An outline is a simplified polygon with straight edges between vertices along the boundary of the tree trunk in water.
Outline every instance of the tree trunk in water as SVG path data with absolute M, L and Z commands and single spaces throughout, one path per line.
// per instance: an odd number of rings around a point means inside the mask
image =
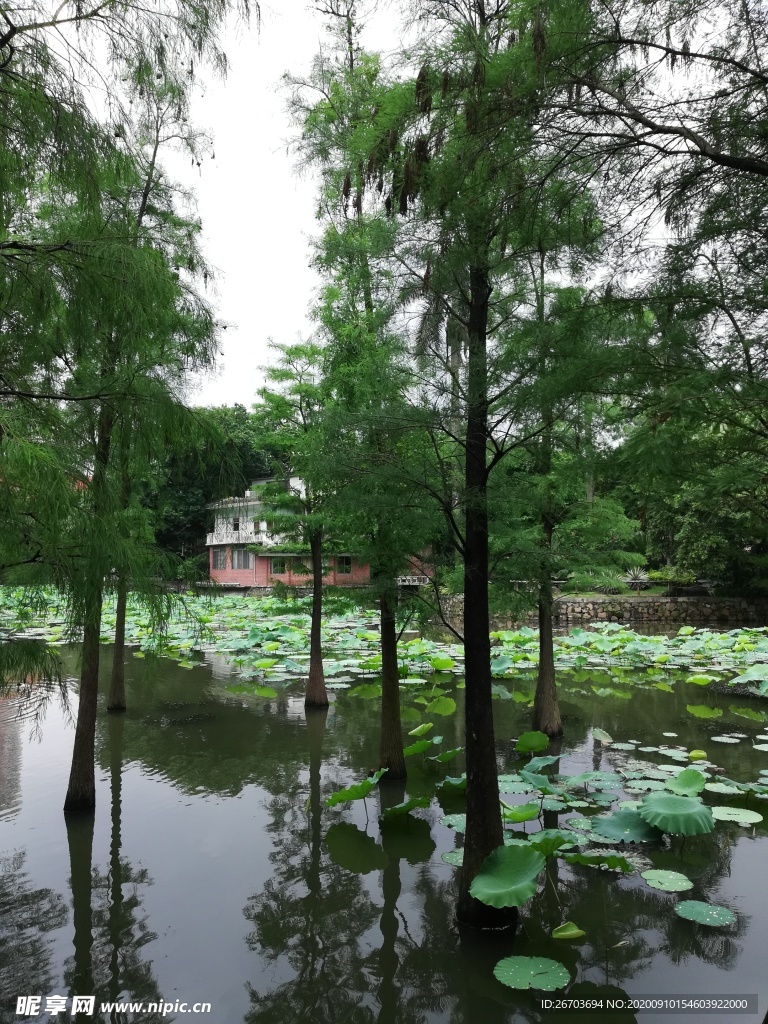
M 86 616 L 82 648 L 82 662 L 77 721 L 70 776 L 64 807 L 65 814 L 94 812 L 95 804 L 95 776 L 94 765 L 100 653 L 99 645 L 101 618 L 101 586 L 88 594 Z
M 483 267 L 471 267 L 468 354 L 466 456 L 465 464 L 464 619 L 465 651 L 465 723 L 467 779 L 467 811 L 463 866 L 460 873 L 457 917 L 460 924 L 481 928 L 513 927 L 517 924 L 517 908 L 498 909 L 487 906 L 470 895 L 470 885 L 486 857 L 504 842 L 499 797 L 492 704 L 492 688 L 489 627 L 487 470 L 486 463 L 488 398 L 487 369 L 487 324 L 490 290 L 488 270 Z
M 550 580 L 541 582 L 538 606 L 539 632 L 539 663 L 533 713 L 533 729 L 541 731 L 551 738 L 560 736 L 563 732 L 556 686 L 553 645 L 552 590 Z
M 314 530 L 310 538 L 310 542 L 313 576 L 313 594 L 310 639 L 310 658 L 309 675 L 305 697 L 305 707 L 327 707 L 329 703 L 324 678 L 321 637 L 323 572 L 322 563 L 322 530 Z
M 74 940 L 74 975 L 72 980 L 73 992 L 78 995 L 92 995 L 94 990 L 92 955 L 93 945 L 92 876 L 92 861 L 95 815 L 91 814 L 66 819 L 66 825 L 70 863 L 70 884 L 72 897 Z M 78 1013 L 76 1021 L 93 1021 L 89 1015 Z
M 396 598 L 391 590 L 387 590 L 380 595 L 380 617 L 382 664 L 382 690 L 379 767 L 388 769 L 384 781 L 405 778 L 407 773 L 403 751 L 402 730 L 400 711 L 398 662 L 397 654 Z
M 113 650 L 113 661 L 110 688 L 107 705 L 107 711 L 126 711 L 124 658 L 125 642 L 125 627 L 128 589 L 126 580 L 121 576 L 118 583 L 116 609 L 115 636 Z
M 118 1000 L 122 989 L 120 965 L 124 918 L 123 875 L 121 857 L 121 808 L 122 786 L 122 759 L 124 724 L 125 720 L 118 714 L 109 718 L 111 808 L 110 875 L 110 901 L 108 923 L 108 929 L 110 946 L 109 987 L 109 997 L 112 1002 Z

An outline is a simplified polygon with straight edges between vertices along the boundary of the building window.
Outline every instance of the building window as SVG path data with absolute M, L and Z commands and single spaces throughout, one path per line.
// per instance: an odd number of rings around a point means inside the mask
M 337 570 L 338 574 L 351 574 L 352 570 L 352 560 L 351 556 L 345 555 L 337 556 Z
M 236 546 L 232 548 L 232 569 L 250 569 L 252 566 L 252 556 L 250 551 L 244 546 Z
M 295 557 L 292 562 L 292 571 L 294 575 L 305 576 L 311 575 L 312 570 L 304 560 L 300 557 Z
M 232 520 L 232 528 L 233 532 L 239 532 L 240 526 L 240 518 L 235 516 Z
M 222 546 L 217 546 L 212 548 L 212 568 L 215 570 L 219 570 L 226 569 L 226 547 Z
M 284 575 L 287 571 L 287 559 L 284 557 L 273 557 L 270 561 L 270 575 Z

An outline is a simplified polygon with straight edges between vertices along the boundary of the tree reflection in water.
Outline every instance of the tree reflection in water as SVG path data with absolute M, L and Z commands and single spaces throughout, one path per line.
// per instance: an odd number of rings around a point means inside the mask
M 122 834 L 122 771 L 124 714 L 112 714 L 108 719 L 111 808 L 111 831 L 109 868 L 106 874 L 93 865 L 94 818 L 92 814 L 67 816 L 66 823 L 70 855 L 72 900 L 74 924 L 74 953 L 65 964 L 65 980 L 71 995 L 96 995 L 97 1003 L 129 1000 L 146 1004 L 163 1002 L 151 964 L 142 958 L 142 947 L 158 937 L 149 929 L 142 905 L 139 887 L 152 884 L 146 869 L 134 867 L 121 856 Z M 111 1012 L 111 1024 L 158 1024 L 174 1019 L 158 1012 L 122 1013 Z M 90 1015 L 78 1014 L 76 1021 L 92 1022 Z

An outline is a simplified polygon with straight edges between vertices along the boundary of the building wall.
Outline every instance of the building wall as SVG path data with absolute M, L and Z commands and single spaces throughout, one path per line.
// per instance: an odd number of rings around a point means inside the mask
M 305 574 L 295 572 L 293 568 L 294 556 L 286 556 L 287 564 L 285 573 L 271 574 L 270 567 L 272 558 L 277 556 L 252 554 L 253 564 L 250 569 L 232 569 L 232 548 L 226 546 L 226 569 L 213 569 L 213 548 L 209 548 L 209 572 L 211 580 L 220 584 L 267 587 L 279 582 L 289 586 L 312 586 L 311 571 Z M 331 563 L 332 568 L 324 578 L 324 583 L 335 586 L 356 586 L 370 583 L 370 567 L 352 556 L 352 571 L 348 573 L 338 573 L 336 567 L 336 555 L 325 560 Z M 303 564 L 308 566 L 308 558 L 303 560 Z

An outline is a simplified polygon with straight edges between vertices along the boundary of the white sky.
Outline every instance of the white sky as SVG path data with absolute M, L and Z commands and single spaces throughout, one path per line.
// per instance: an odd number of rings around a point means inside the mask
M 189 398 L 196 405 L 252 404 L 263 376 L 259 369 L 267 360 L 268 340 L 289 344 L 313 330 L 306 313 L 320 281 L 309 266 L 311 237 L 318 232 L 315 210 L 316 185 L 309 175 L 297 171 L 295 157 L 286 150 L 293 130 L 286 113 L 287 95 L 280 82 L 283 73 L 306 74 L 319 47 L 329 42 L 321 17 L 303 0 L 283 0 L 279 7 L 262 4 L 261 29 L 232 26 L 224 43 L 231 69 L 225 82 L 213 81 L 195 99 L 191 115 L 196 124 L 213 134 L 215 158 L 205 160 L 201 169 L 169 162 L 170 172 L 196 191 L 203 228 L 203 254 L 217 272 L 215 301 L 219 318 L 230 326 L 223 332 L 218 374 L 201 379 Z M 362 40 L 365 47 L 386 50 L 395 45 L 395 11 L 381 11 Z

